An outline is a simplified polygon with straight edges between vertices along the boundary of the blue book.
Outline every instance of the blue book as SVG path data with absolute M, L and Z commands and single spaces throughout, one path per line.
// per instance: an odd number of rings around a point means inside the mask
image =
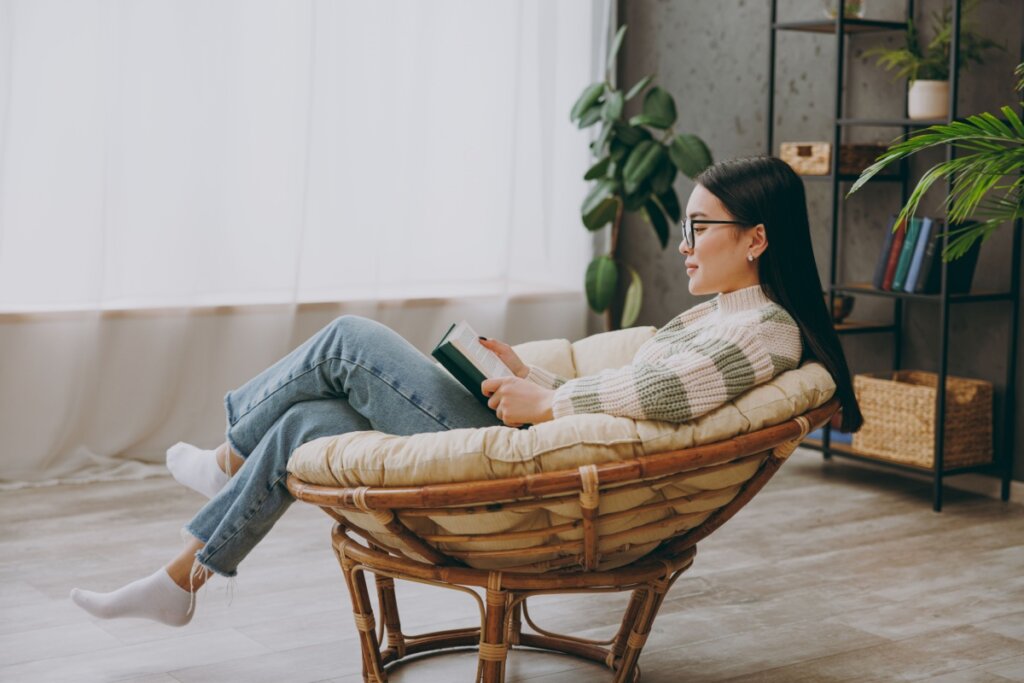
M 831 441 L 833 444 L 838 443 L 850 445 L 852 444 L 852 433 L 842 432 L 833 428 L 831 431 Z M 824 437 L 823 432 L 823 428 L 818 428 L 807 435 L 806 439 L 813 439 L 818 441 L 822 441 Z
M 916 291 L 916 284 L 919 277 L 926 248 L 936 221 L 929 217 L 923 217 L 921 227 L 911 259 L 910 265 L 904 285 L 904 291 L 908 292 L 912 292 Z
M 934 219 L 931 233 L 925 249 L 919 274 L 913 290 L 916 293 L 936 293 L 940 288 L 940 276 L 941 264 L 939 263 L 941 255 L 941 234 L 945 225 L 943 219 Z
M 917 237 L 920 231 L 922 220 L 918 217 L 911 217 L 909 225 L 907 229 L 907 234 L 902 247 L 896 269 L 892 285 L 892 291 L 904 291 L 904 285 L 912 256 L 916 246 Z

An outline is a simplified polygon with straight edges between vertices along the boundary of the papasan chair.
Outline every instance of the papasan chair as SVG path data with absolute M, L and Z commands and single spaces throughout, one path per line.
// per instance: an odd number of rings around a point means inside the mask
M 297 499 L 320 507 L 335 520 L 331 541 L 349 591 L 361 646 L 364 680 L 374 683 L 386 682 L 388 666 L 409 655 L 468 645 L 478 649 L 477 681 L 503 681 L 508 650 L 520 646 L 556 651 L 604 663 L 618 682 L 639 680 L 638 659 L 662 602 L 676 578 L 693 564 L 697 544 L 734 515 L 766 484 L 808 432 L 830 420 L 839 407 L 832 378 L 822 365 L 807 361 L 689 423 L 674 423 L 592 414 L 575 415 L 521 429 L 501 426 L 401 436 L 365 431 L 317 439 L 297 448 L 289 463 L 288 488 Z M 530 342 L 513 347 L 524 361 L 569 378 L 627 365 L 640 345 L 655 333 L 655 327 L 638 327 L 592 335 L 572 343 L 562 338 Z M 616 634 L 601 641 L 554 633 L 534 623 L 526 606 L 529 597 L 543 594 L 630 591 L 631 596 Z M 414 580 L 470 594 L 480 609 L 480 625 L 412 636 L 403 633 L 393 580 Z M 379 614 L 375 616 L 365 573 L 374 574 Z

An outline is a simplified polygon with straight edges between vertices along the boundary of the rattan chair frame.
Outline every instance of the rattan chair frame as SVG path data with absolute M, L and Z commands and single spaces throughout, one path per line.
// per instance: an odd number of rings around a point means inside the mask
M 508 649 L 520 646 L 550 650 L 600 662 L 613 670 L 615 683 L 639 680 L 638 660 L 660 606 L 673 583 L 694 561 L 697 544 L 740 510 L 763 487 L 811 430 L 826 423 L 840 407 L 837 398 L 785 422 L 712 444 L 648 455 L 625 461 L 497 480 L 389 488 L 337 487 L 309 484 L 290 474 L 286 485 L 296 499 L 319 506 L 334 519 L 332 543 L 350 595 L 361 647 L 364 680 L 373 683 L 387 682 L 387 668 L 407 656 L 456 647 L 476 647 L 479 653 L 476 680 L 491 683 L 503 682 Z M 597 510 L 601 493 L 656 480 L 670 481 L 684 472 L 725 466 L 746 458 L 762 458 L 762 463 L 731 500 L 693 527 L 669 537 L 650 553 L 620 568 L 598 570 Z M 467 552 L 443 552 L 402 524 L 401 516 L 425 513 L 440 515 L 538 507 L 578 497 L 582 518 L 569 526 L 582 528 L 582 540 L 559 544 L 556 549 L 577 551 L 561 561 L 529 562 L 499 571 L 466 567 Z M 589 640 L 548 631 L 535 625 L 526 606 L 527 598 L 543 594 L 630 591 L 632 595 L 616 634 L 606 641 Z M 466 593 L 474 597 L 480 612 L 480 626 L 413 635 L 403 634 L 393 580 L 417 581 Z M 368 513 L 419 556 L 419 560 L 381 545 L 372 535 L 340 514 L 337 509 Z M 381 625 L 377 626 L 364 573 L 374 574 Z M 531 557 L 527 550 L 477 552 L 471 557 Z M 523 617 L 533 632 L 523 630 Z M 484 590 L 483 601 L 473 588 Z

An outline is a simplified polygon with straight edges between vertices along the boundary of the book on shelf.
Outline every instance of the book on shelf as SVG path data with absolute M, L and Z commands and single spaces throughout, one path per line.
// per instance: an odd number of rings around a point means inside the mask
M 906 229 L 905 220 L 898 225 L 888 253 L 888 257 L 881 289 L 887 291 L 892 291 L 892 285 L 900 254 L 906 235 Z
M 926 216 L 923 217 L 919 233 L 915 241 L 914 249 L 904 285 L 903 291 L 911 293 L 917 291 L 916 286 L 921 270 L 925 251 L 936 224 L 936 220 Z
M 934 225 L 922 257 L 921 268 L 916 280 L 914 292 L 919 293 L 935 294 L 941 292 L 941 276 L 943 265 L 941 258 L 944 221 L 934 218 Z M 951 294 L 964 294 L 970 292 L 980 250 L 981 243 L 978 239 L 965 255 L 946 264 L 947 280 L 947 291 Z M 970 224 L 964 224 L 958 227 L 964 227 Z
M 977 239 L 963 256 L 947 263 L 947 291 L 951 294 L 965 294 L 971 291 L 972 282 L 980 251 L 981 239 Z M 956 226 L 958 230 L 975 224 L 973 221 Z
M 480 344 L 478 335 L 465 320 L 452 324 L 430 354 L 443 366 L 486 407 L 489 399 L 482 393 L 481 384 L 486 379 L 515 375 L 492 351 Z
M 906 230 L 906 235 L 899 256 L 891 287 L 892 291 L 905 291 L 904 286 L 912 257 L 914 251 L 916 246 L 916 242 L 923 220 L 919 217 L 915 216 L 911 218 Z
M 882 289 L 890 253 L 895 236 L 893 229 L 897 215 L 891 214 L 888 229 L 886 233 L 882 249 L 879 255 L 872 281 L 873 286 L 877 289 Z
M 834 428 L 831 431 L 831 443 L 838 443 L 852 445 L 853 433 L 842 432 Z M 805 438 L 819 441 L 823 441 L 824 437 L 823 432 L 823 428 L 819 428 L 812 431 Z

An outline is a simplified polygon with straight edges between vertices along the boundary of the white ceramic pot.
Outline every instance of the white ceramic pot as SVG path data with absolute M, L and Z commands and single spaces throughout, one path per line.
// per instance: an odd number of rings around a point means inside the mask
M 910 86 L 908 92 L 908 118 L 913 119 L 946 119 L 949 114 L 949 82 L 933 80 L 915 80 Z

